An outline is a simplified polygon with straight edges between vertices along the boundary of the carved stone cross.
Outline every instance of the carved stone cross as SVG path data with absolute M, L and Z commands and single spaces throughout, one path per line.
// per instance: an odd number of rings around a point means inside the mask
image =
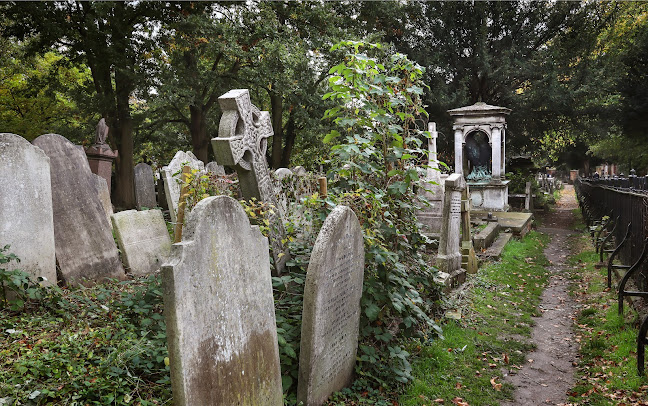
M 286 262 L 289 258 L 289 252 L 283 241 L 286 237 L 282 219 L 278 210 L 277 200 L 266 159 L 267 140 L 273 133 L 270 117 L 268 111 L 261 111 L 251 103 L 248 89 L 234 89 L 219 97 L 219 103 L 223 112 L 219 127 L 218 137 L 212 139 L 212 145 L 217 162 L 223 165 L 230 166 L 236 169 L 239 179 L 241 190 L 245 199 L 256 199 L 271 205 L 273 212 L 268 214 L 271 243 L 275 265 L 275 271 L 278 275 L 283 271 Z

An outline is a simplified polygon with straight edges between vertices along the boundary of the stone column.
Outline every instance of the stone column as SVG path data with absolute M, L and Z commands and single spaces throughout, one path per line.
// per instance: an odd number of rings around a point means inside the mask
M 502 162 L 501 164 L 502 150 L 501 127 L 494 127 L 491 134 L 492 138 L 491 142 L 492 150 L 492 174 L 493 180 L 500 180 L 501 178 Z
M 445 180 L 445 191 L 443 213 L 443 219 L 438 252 L 437 263 L 439 271 L 451 274 L 455 271 L 461 268 L 462 257 L 460 250 L 461 210 L 462 198 L 462 193 L 466 187 L 466 182 L 461 174 L 454 173 Z
M 92 174 L 93 173 L 100 176 L 106 180 L 109 190 L 111 190 L 111 183 L 112 165 L 113 161 L 118 155 L 118 151 L 114 151 L 106 144 L 94 144 L 86 149 L 85 151 Z
M 463 174 L 463 129 L 457 125 L 454 129 L 455 133 L 454 134 L 454 139 L 455 161 L 455 173 Z
M 433 122 L 429 122 L 429 130 L 431 137 L 428 141 L 428 150 L 429 160 L 426 179 L 428 181 L 433 181 L 440 185 L 440 174 L 437 155 L 437 143 L 438 133 L 436 130 L 436 124 Z
M 505 178 L 506 174 L 505 165 L 505 159 L 506 155 L 505 152 L 506 148 L 505 144 L 506 136 L 506 125 L 503 126 L 501 133 L 501 144 L 502 148 L 501 151 L 502 151 L 501 156 L 501 168 L 502 166 L 501 177 Z

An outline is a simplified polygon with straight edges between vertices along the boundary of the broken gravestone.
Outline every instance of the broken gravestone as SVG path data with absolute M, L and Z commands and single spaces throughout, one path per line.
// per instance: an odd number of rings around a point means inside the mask
M 136 276 L 149 274 L 157 271 L 170 254 L 171 246 L 171 240 L 161 210 L 148 210 L 142 211 L 128 210 L 114 214 L 112 217 L 116 238 L 124 258 L 124 262 L 131 274 Z
M 214 196 L 200 201 L 189 214 L 182 241 L 173 245 L 171 259 L 162 268 L 165 313 L 174 403 L 179 406 L 240 405 L 283 406 L 283 397 L 267 237 L 263 237 L 258 227 L 250 225 L 247 215 L 239 202 L 227 196 Z
M 329 215 L 323 225 L 314 246 L 307 272 L 302 319 L 298 389 L 298 401 L 303 401 L 306 406 L 318 406 L 324 404 L 331 394 L 340 390 L 352 382 L 357 350 L 360 318 L 360 301 L 362 294 L 364 263 L 364 246 L 362 230 L 355 213 L 347 206 L 338 206 Z
M 125 275 L 106 215 L 99 198 L 86 156 L 82 150 L 60 135 L 54 134 L 44 134 L 35 139 L 32 143 L 42 149 L 50 160 L 50 166 L 56 259 L 60 268 L 60 275 L 65 284 L 100 281 L 110 277 L 123 279 Z
M 236 168 L 243 197 L 248 200 L 254 199 L 262 201 L 271 206 L 271 210 L 266 214 L 269 221 L 269 231 L 276 274 L 280 274 L 283 270 L 286 262 L 289 258 L 289 252 L 284 242 L 286 237 L 282 218 L 279 212 L 276 193 L 267 164 L 265 154 L 267 147 L 267 138 L 273 135 L 273 131 L 268 111 L 261 111 L 251 103 L 248 89 L 234 89 L 219 97 L 219 103 L 223 112 L 219 127 L 219 136 L 212 139 L 212 145 L 217 162 Z
M 134 169 L 134 173 L 136 205 L 139 210 L 143 208 L 153 208 L 157 206 L 155 188 L 155 178 L 151 166 L 145 163 L 138 163 Z
M 19 264 L 12 263 L 8 266 L 15 265 L 35 278 L 42 277 L 46 285 L 56 284 L 56 270 L 50 168 L 50 160 L 44 152 L 18 135 L 0 132 L 0 204 L 0 249 L 9 244 L 9 253 L 15 254 L 20 260 Z
M 188 166 L 193 170 L 204 170 L 204 163 L 195 157 L 195 155 L 191 152 L 178 151 L 170 163 L 166 166 L 162 168 L 162 172 L 164 179 L 164 187 L 170 214 L 172 222 L 176 222 L 177 213 L 181 188 L 181 173 L 183 166 Z

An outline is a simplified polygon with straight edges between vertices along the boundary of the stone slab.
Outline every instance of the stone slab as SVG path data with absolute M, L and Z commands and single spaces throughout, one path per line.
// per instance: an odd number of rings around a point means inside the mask
M 500 234 L 498 238 L 495 241 L 481 256 L 496 260 L 499 260 L 505 246 L 509 242 L 513 235 L 510 233 L 505 232 Z
M 139 163 L 134 167 L 136 204 L 139 211 L 143 208 L 155 208 L 157 205 L 155 187 L 155 177 L 151 166 L 145 163 Z
M 18 268 L 28 273 L 34 278 L 43 277 L 45 284 L 56 284 L 56 268 L 50 168 L 50 158 L 39 148 L 34 146 L 18 135 L 0 132 L 0 205 L 0 248 L 10 244 L 9 252 L 18 256 L 21 262 L 7 264 L 11 269 Z
M 92 173 L 92 180 L 102 206 L 108 220 L 109 224 L 112 229 L 112 224 L 110 219 L 113 213 L 114 213 L 109 189 L 105 179 L 99 175 Z
M 497 214 L 499 223 L 502 230 L 510 229 L 514 235 L 523 237 L 529 231 L 530 231 L 533 220 L 533 213 L 513 212 L 498 212 Z M 483 211 L 471 211 L 471 220 L 476 221 L 486 216 L 487 212 Z
M 65 284 L 73 284 L 80 283 L 87 284 L 111 278 L 123 279 L 125 275 L 106 215 L 99 199 L 85 153 L 59 134 L 44 134 L 35 139 L 33 144 L 41 148 L 50 159 L 50 169 L 56 257 L 60 270 L 60 277 Z
M 489 222 L 487 226 L 475 235 L 473 239 L 475 249 L 480 250 L 488 248 L 493 242 L 499 234 L 500 230 L 500 224 L 496 222 Z
M 174 404 L 178 406 L 242 405 L 283 406 L 283 397 L 270 266 L 268 241 L 256 226 L 251 227 L 248 218 L 239 202 L 227 196 L 215 196 L 200 201 L 189 214 L 183 234 L 182 242 L 173 245 L 171 259 L 162 267 L 163 291 Z
M 172 222 L 176 223 L 176 218 L 180 195 L 181 185 L 181 173 L 183 166 L 187 165 L 193 169 L 201 171 L 204 170 L 204 163 L 195 157 L 195 155 L 191 152 L 178 151 L 170 163 L 166 166 L 162 168 L 162 174 L 164 178 L 164 185 L 167 202 Z
M 167 260 L 170 253 L 172 243 L 161 210 L 148 210 L 142 211 L 128 210 L 113 214 L 112 219 L 117 241 L 122 253 L 126 267 L 130 270 L 130 274 L 137 276 L 149 274 L 158 270 L 162 264 Z
M 298 400 L 309 406 L 323 405 L 331 394 L 352 383 L 357 351 L 364 266 L 364 246 L 362 230 L 355 213 L 347 206 L 338 206 L 328 216 L 321 229 L 313 249 L 307 273 L 304 297 L 300 353 L 300 364 L 298 386 Z

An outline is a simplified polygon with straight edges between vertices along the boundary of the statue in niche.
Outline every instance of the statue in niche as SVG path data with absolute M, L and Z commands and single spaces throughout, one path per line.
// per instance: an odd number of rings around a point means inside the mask
M 466 139 L 465 146 L 466 156 L 470 164 L 471 171 L 465 180 L 474 181 L 487 181 L 492 178 L 491 169 L 491 156 L 492 152 L 491 147 L 489 144 L 487 135 L 483 131 L 478 131 L 468 135 Z

